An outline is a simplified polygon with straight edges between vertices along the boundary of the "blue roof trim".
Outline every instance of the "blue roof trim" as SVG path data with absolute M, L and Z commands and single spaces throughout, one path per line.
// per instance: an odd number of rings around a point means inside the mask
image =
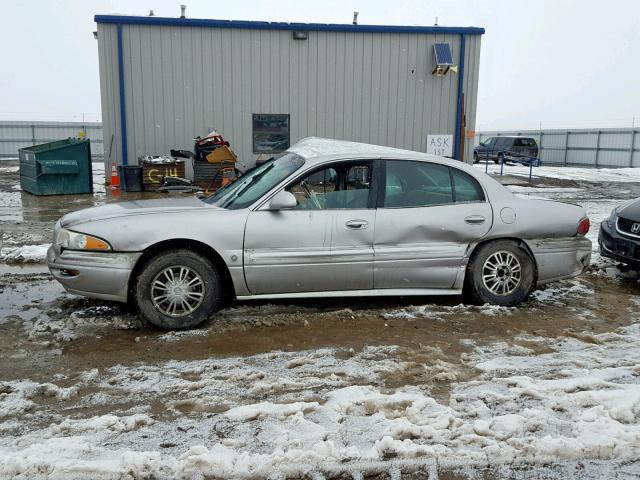
M 371 25 L 299 23 L 224 20 L 162 17 L 111 15 L 96 15 L 94 19 L 96 23 L 111 24 L 153 25 L 160 26 L 181 26 L 219 28 L 236 28 L 274 30 L 297 30 L 343 32 L 367 32 L 390 33 L 430 33 L 453 34 L 481 35 L 485 33 L 484 28 L 474 27 L 415 26 Z

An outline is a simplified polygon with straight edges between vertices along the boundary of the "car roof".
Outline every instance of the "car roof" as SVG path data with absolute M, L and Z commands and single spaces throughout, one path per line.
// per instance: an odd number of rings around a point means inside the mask
M 338 158 L 345 159 L 368 158 L 399 158 L 423 161 L 429 161 L 454 165 L 462 163 L 461 162 L 447 158 L 419 152 L 378 145 L 349 141 L 317 137 L 308 137 L 301 140 L 289 148 L 288 151 L 301 156 L 309 163 L 320 163 L 324 161 Z
M 486 174 L 481 170 L 461 161 L 444 157 L 413 151 L 378 145 L 318 137 L 307 137 L 292 145 L 287 151 L 298 155 L 305 159 L 305 166 L 301 172 L 303 174 L 321 164 L 337 160 L 364 159 L 373 159 L 377 158 L 410 160 L 437 163 L 465 171 L 481 183 L 490 198 L 495 199 L 501 198 L 509 200 L 513 197 L 512 192 L 497 181 Z M 273 191 L 277 191 L 283 185 L 279 184 Z M 286 179 L 283 184 L 290 180 Z
M 489 138 L 501 138 L 520 139 L 524 138 L 528 139 L 532 139 L 534 138 L 529 136 L 515 135 L 495 135 Z

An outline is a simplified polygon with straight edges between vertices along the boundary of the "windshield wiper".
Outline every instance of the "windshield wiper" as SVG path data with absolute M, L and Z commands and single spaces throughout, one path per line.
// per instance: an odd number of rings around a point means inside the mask
M 227 200 L 222 206 L 222 208 L 226 208 L 234 201 L 252 185 L 262 178 L 268 172 L 273 168 L 274 164 L 270 164 L 267 168 L 257 175 L 251 178 L 244 187 L 240 187 L 234 194 L 234 195 Z

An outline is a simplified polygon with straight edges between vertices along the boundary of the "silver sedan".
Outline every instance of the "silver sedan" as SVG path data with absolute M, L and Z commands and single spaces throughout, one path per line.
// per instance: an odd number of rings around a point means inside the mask
M 286 298 L 433 295 L 467 295 L 471 301 L 509 306 L 520 303 L 537 284 L 580 275 L 590 263 L 591 242 L 584 237 L 590 227 L 584 208 L 570 204 L 518 197 L 487 175 L 463 163 L 425 154 L 366 144 L 309 137 L 208 197 L 121 202 L 70 213 L 56 223 L 53 244 L 48 253 L 48 265 L 54 277 L 70 292 L 96 298 L 134 303 L 147 321 L 162 328 L 180 329 L 196 326 L 212 315 L 227 298 L 240 300 Z

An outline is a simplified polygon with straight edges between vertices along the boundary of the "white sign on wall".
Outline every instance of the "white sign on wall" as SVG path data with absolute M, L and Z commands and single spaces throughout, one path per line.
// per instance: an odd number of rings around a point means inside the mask
M 453 156 L 453 135 L 447 134 L 440 134 L 436 135 L 427 135 L 427 153 L 440 156 L 451 157 Z

